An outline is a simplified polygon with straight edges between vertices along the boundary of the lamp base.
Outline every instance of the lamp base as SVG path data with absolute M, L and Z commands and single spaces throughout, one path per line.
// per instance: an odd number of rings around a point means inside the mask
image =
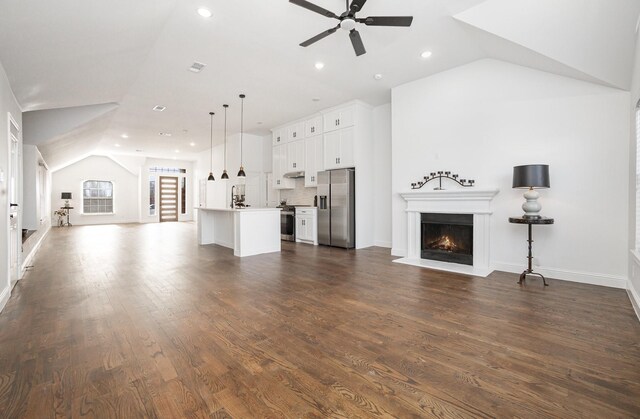
M 524 217 L 527 218 L 542 218 L 539 214 L 541 209 L 541 205 L 537 200 L 539 197 L 539 193 L 531 187 L 523 195 L 526 201 L 522 206 L 523 211 L 525 212 Z

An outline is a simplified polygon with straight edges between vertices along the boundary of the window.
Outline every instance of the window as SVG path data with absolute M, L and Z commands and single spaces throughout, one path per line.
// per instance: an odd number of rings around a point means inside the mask
M 156 213 L 155 191 L 156 187 L 156 180 L 155 176 L 151 175 L 149 179 L 149 215 L 153 217 Z
M 172 174 L 186 173 L 186 169 L 167 167 L 150 167 L 149 170 L 151 173 Z
M 637 251 L 640 251 L 640 100 L 636 106 L 635 118 L 636 120 L 636 168 L 635 174 L 636 184 L 636 219 L 635 226 L 636 232 L 635 247 Z
M 109 181 L 104 181 L 91 180 L 83 182 L 83 214 L 106 214 L 113 213 L 113 184 Z

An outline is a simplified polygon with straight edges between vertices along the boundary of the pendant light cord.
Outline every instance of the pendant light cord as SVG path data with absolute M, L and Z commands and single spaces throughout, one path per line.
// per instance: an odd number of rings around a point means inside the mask
M 212 128 L 213 122 L 213 117 L 214 113 L 212 112 L 210 112 L 210 121 L 211 119 L 210 128 L 210 171 L 212 174 L 212 158 L 213 152 L 212 145 L 213 127 Z
M 224 170 L 226 170 L 226 152 L 227 132 L 227 105 L 223 105 L 224 107 L 224 119 L 225 117 L 224 124 L 224 136 L 225 140 L 224 149 Z
M 240 94 L 241 100 L 241 168 L 243 165 L 243 122 L 244 98 L 245 95 L 243 93 L 241 96 Z

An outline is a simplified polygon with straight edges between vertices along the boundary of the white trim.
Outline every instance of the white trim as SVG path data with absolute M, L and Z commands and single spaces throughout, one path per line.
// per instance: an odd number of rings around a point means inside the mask
M 640 321 L 640 294 L 636 291 L 631 282 L 631 281 L 628 282 L 627 295 L 628 293 L 633 308 L 639 321 Z
M 374 241 L 374 246 L 386 248 L 392 248 L 392 243 L 387 241 Z
M 482 277 L 486 277 L 494 271 L 490 268 L 478 267 L 455 263 L 450 263 L 432 260 L 417 258 L 401 258 L 393 260 L 393 262 L 415 266 L 462 274 L 477 276 Z
M 11 286 L 7 285 L 0 295 L 0 312 L 2 312 L 2 311 L 6 305 L 11 295 Z
M 52 226 L 48 226 L 48 227 L 44 233 L 37 242 L 34 246 L 31 251 L 24 259 L 21 267 L 20 276 L 21 280 L 26 272 L 26 268 L 29 264 L 39 249 L 44 239 L 50 231 L 51 227 Z
M 567 281 L 623 289 L 627 288 L 628 281 L 626 277 L 622 276 L 565 270 L 550 268 L 540 268 L 536 267 L 535 271 L 542 274 L 546 277 Z M 522 265 L 503 262 L 496 262 L 492 264 L 493 269 L 508 272 L 520 274 L 526 267 L 523 263 Z

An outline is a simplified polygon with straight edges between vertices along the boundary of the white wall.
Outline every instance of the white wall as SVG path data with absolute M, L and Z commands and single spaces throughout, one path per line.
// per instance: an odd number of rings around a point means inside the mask
M 65 203 L 60 198 L 62 192 L 72 192 L 74 199 L 69 203 L 76 208 L 71 211 L 71 224 L 77 225 L 123 223 L 138 223 L 139 196 L 138 191 L 138 175 L 132 173 L 110 158 L 102 156 L 91 156 L 52 173 L 52 187 L 51 204 L 54 211 Z M 113 182 L 114 194 L 114 214 L 102 215 L 82 215 L 82 183 L 87 180 L 100 180 Z
M 542 214 L 556 219 L 556 225 L 534 227 L 534 264 L 536 269 L 552 277 L 622 287 L 626 286 L 628 254 L 629 105 L 630 93 L 493 60 L 482 60 L 395 88 L 392 93 L 392 129 L 393 255 L 404 256 L 407 249 L 405 203 L 397 193 L 409 190 L 409 184 L 432 170 L 450 170 L 477 181 L 477 187 L 497 187 L 501 191 L 495 199 L 491 228 L 491 263 L 495 268 L 521 273 L 526 261 L 526 230 L 523 226 L 508 224 L 507 217 L 521 214 L 522 191 L 511 189 L 512 168 L 517 164 L 550 163 L 551 188 L 541 191 Z
M 391 211 L 391 181 L 392 173 L 391 169 L 392 151 L 391 108 L 391 103 L 379 106 L 373 109 L 373 130 L 374 176 L 374 244 L 378 246 L 390 248 L 392 244 Z
M 640 226 L 636 224 L 636 174 L 638 169 L 636 166 L 636 160 L 637 152 L 635 116 L 636 105 L 640 99 L 640 30 L 637 34 L 635 58 L 631 91 L 631 97 L 630 110 L 631 114 L 629 154 L 629 165 L 630 169 L 628 178 L 629 180 L 629 222 L 628 249 L 634 250 L 629 260 L 628 275 L 629 273 L 629 293 L 639 318 L 640 318 L 640 254 L 639 249 L 635 249 L 635 244 L 636 231 Z
M 0 183 L 0 277 L 0 311 L 4 307 L 10 295 L 11 290 L 9 280 L 9 243 L 8 212 L 9 204 L 7 191 L 9 174 L 9 139 L 8 114 L 9 112 L 21 128 L 22 126 L 22 113 L 19 105 L 13 93 L 3 66 L 0 63 L 0 173 L 3 179 Z M 21 148 L 22 142 L 22 135 L 19 139 Z M 17 227 L 21 230 L 21 224 Z M 19 204 L 22 204 L 21 199 Z

